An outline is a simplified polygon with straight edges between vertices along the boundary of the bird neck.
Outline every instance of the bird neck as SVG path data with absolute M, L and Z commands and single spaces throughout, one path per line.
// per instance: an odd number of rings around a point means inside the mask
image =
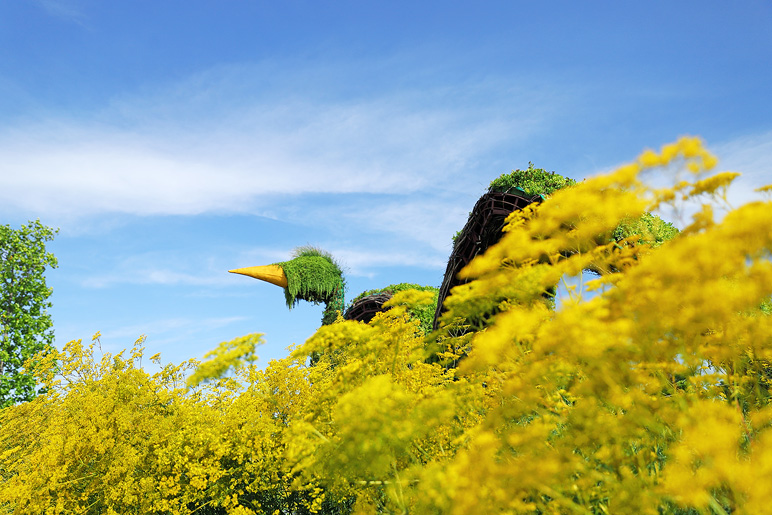
M 344 297 L 344 287 L 343 282 L 341 279 L 339 286 L 335 291 L 331 297 L 326 303 L 322 319 L 322 324 L 327 325 L 332 324 L 337 319 L 338 314 L 343 315 L 345 306 Z

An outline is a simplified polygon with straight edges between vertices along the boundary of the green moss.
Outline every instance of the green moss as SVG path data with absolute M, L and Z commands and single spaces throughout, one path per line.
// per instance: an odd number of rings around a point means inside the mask
M 639 236 L 638 244 L 649 244 L 653 247 L 658 247 L 663 243 L 675 237 L 680 231 L 670 223 L 663 220 L 659 217 L 650 213 L 645 213 L 638 218 L 628 218 L 623 220 L 615 229 L 612 234 L 614 240 L 619 241 L 636 235 Z
M 285 299 L 289 308 L 294 307 L 298 301 L 303 300 L 315 303 L 335 304 L 336 299 L 340 298 L 338 309 L 342 310 L 343 306 L 342 298 L 345 287 L 342 270 L 329 253 L 315 247 L 299 247 L 293 254 L 293 259 L 275 264 L 281 267 L 287 277 L 288 284 L 285 289 Z
M 488 191 L 493 192 L 515 193 L 519 192 L 524 193 L 529 196 L 539 195 L 546 196 L 557 190 L 576 184 L 575 180 L 560 175 L 554 172 L 548 172 L 543 169 L 534 168 L 534 164 L 529 162 L 529 167 L 525 170 L 515 170 L 507 174 L 503 174 L 491 182 Z
M 422 291 L 430 291 L 434 292 L 434 302 L 428 306 L 415 309 L 410 309 L 409 313 L 420 322 L 420 327 L 424 334 L 428 334 L 432 330 L 439 290 L 438 288 L 431 286 L 422 286 L 417 284 L 407 283 L 391 284 L 384 288 L 366 291 L 357 296 L 351 303 L 352 305 L 359 300 L 367 296 L 384 293 L 389 293 L 393 295 L 399 292 L 412 289 Z
M 548 172 L 543 169 L 537 169 L 531 162 L 526 170 L 515 170 L 510 173 L 501 175 L 490 183 L 489 192 L 523 193 L 530 196 L 537 195 L 546 196 L 560 189 L 575 185 L 576 181 L 553 172 Z M 656 215 L 647 213 L 636 219 L 624 219 L 613 232 L 612 237 L 617 241 L 636 235 L 640 236 L 638 243 L 645 243 L 656 247 L 676 236 L 679 231 L 670 223 L 666 222 Z M 454 244 L 459 236 L 460 232 L 453 237 Z

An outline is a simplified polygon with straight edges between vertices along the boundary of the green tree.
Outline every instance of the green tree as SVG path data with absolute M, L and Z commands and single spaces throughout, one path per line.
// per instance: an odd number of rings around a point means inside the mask
M 46 250 L 46 242 L 53 240 L 57 231 L 42 224 L 38 220 L 29 222 L 18 230 L 6 225 L 0 225 L 0 408 L 34 398 L 36 385 L 33 375 L 23 368 L 26 360 L 51 348 L 54 336 L 51 317 L 47 310 L 52 304 L 48 300 L 52 290 L 46 284 L 44 274 L 46 267 L 56 268 L 57 264 L 55 256 Z

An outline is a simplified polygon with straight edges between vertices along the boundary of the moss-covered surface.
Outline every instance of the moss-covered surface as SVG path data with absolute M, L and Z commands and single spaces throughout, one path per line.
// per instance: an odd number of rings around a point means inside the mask
M 327 305 L 323 318 L 323 323 L 330 323 L 335 320 L 338 311 L 343 312 L 344 304 L 343 298 L 345 287 L 345 283 L 342 270 L 329 253 L 314 247 L 300 247 L 294 251 L 292 260 L 274 263 L 282 268 L 287 278 L 288 286 L 284 289 L 286 303 L 290 309 L 296 305 L 298 301 L 303 300 L 317 304 L 323 303 Z
M 402 291 L 414 289 L 420 291 L 430 291 L 434 292 L 434 303 L 430 305 L 409 310 L 409 313 L 420 322 L 420 328 L 424 334 L 428 334 L 432 329 L 439 289 L 432 286 L 422 286 L 417 284 L 407 283 L 399 283 L 387 286 L 384 288 L 365 291 L 352 300 L 350 306 L 366 296 L 386 293 L 395 294 Z
M 528 196 L 540 195 L 544 197 L 560 189 L 577 184 L 575 180 L 540 168 L 535 168 L 531 162 L 526 170 L 515 170 L 509 173 L 500 175 L 490 183 L 489 192 L 523 193 Z M 636 243 L 643 244 L 649 244 L 656 247 L 676 236 L 679 231 L 673 225 L 650 213 L 646 213 L 639 218 L 635 219 L 631 218 L 624 221 L 612 232 L 613 240 L 620 241 L 635 235 L 641 236 Z M 458 232 L 453 241 L 458 237 Z
M 616 227 L 612 234 L 613 240 L 620 241 L 635 235 L 639 236 L 637 243 L 642 244 L 648 244 L 655 248 L 676 236 L 680 231 L 670 223 L 665 221 L 659 217 L 650 213 L 644 213 L 641 217 L 633 219 L 626 219 Z
M 491 182 L 488 189 L 488 193 L 511 193 L 526 197 L 534 197 L 539 196 L 543 198 L 560 189 L 576 184 L 576 180 L 539 168 L 535 168 L 533 164 L 529 162 L 529 167 L 525 170 L 516 169 L 509 173 L 502 174 Z M 463 231 L 459 230 L 453 237 L 454 247 Z
M 493 192 L 514 193 L 521 192 L 528 196 L 532 196 L 539 195 L 546 196 L 557 190 L 576 184 L 575 180 L 565 177 L 554 172 L 549 172 L 543 169 L 534 167 L 533 163 L 529 163 L 529 167 L 525 170 L 516 169 L 509 173 L 503 174 L 496 178 L 490 183 L 488 191 Z

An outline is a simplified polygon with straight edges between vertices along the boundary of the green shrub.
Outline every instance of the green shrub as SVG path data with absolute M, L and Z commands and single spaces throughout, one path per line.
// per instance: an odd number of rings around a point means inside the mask
M 534 168 L 534 164 L 529 162 L 529 167 L 525 170 L 517 169 L 507 174 L 502 174 L 491 182 L 489 188 L 488 192 L 495 192 L 514 193 L 519 191 L 531 196 L 538 195 L 546 196 L 557 190 L 576 184 L 575 180 L 560 175 L 554 172 L 548 172 L 540 168 Z
M 434 291 L 434 302 L 432 305 L 410 309 L 409 312 L 412 316 L 420 321 L 420 327 L 424 334 L 428 334 L 432 329 L 439 289 L 432 286 L 422 286 L 417 284 L 407 283 L 400 283 L 387 286 L 384 288 L 365 291 L 352 300 L 351 305 L 366 296 L 384 293 L 389 293 L 393 295 L 399 292 L 412 289 L 420 291 Z

